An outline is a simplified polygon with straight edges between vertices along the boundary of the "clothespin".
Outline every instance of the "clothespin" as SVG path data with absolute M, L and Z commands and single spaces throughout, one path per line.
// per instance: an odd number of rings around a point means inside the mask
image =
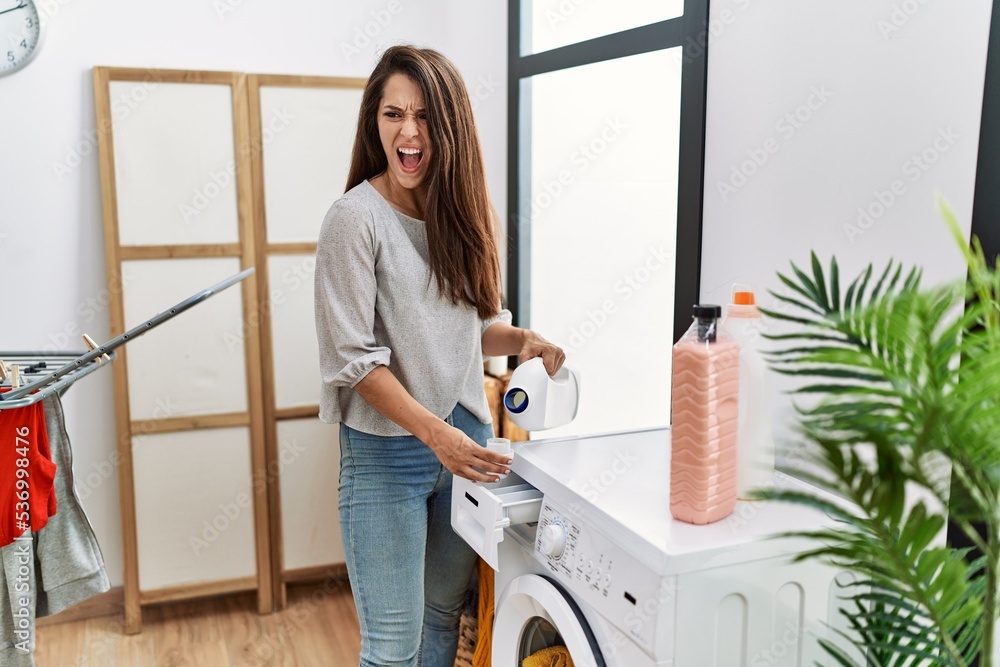
M 82 337 L 89 350 L 94 350 L 99 347 L 97 343 L 85 332 Z M 102 359 L 110 362 L 110 357 L 106 354 L 102 354 L 101 358 L 95 359 L 95 362 L 99 364 L 102 363 Z
M 12 389 L 16 389 L 20 388 L 21 384 L 20 379 L 20 370 L 19 365 L 15 364 L 10 365 L 11 381 L 11 385 Z
M 7 380 L 8 376 L 6 364 L 0 359 L 0 382 L 3 382 Z

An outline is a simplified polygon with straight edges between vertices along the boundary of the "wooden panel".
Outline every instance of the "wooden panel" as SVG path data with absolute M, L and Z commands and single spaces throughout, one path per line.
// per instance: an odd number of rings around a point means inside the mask
M 247 80 L 251 130 L 250 155 L 253 168 L 253 199 L 257 245 L 256 257 L 259 283 L 258 308 L 261 325 L 261 364 L 265 449 L 269 472 L 279 459 L 278 419 L 315 416 L 318 399 L 318 376 L 310 389 L 307 385 L 291 386 L 286 378 L 296 376 L 284 372 L 279 389 L 276 370 L 287 366 L 275 357 L 287 353 L 280 343 L 275 343 L 272 326 L 282 293 L 274 294 L 274 286 L 297 293 L 305 278 L 311 283 L 312 266 L 301 275 L 271 274 L 271 256 L 285 255 L 314 257 L 320 222 L 333 201 L 342 191 L 357 114 L 357 104 L 343 115 L 344 100 L 359 99 L 366 80 L 302 76 L 250 75 Z M 283 609 L 287 591 L 280 574 L 284 569 L 284 557 L 280 475 L 266 475 L 271 537 L 270 554 L 275 608 Z M 304 308 L 304 293 L 296 298 L 299 322 L 283 321 L 278 329 L 292 325 L 298 329 L 290 338 L 296 340 L 314 330 L 312 307 Z M 317 370 L 305 371 L 300 361 L 293 359 L 299 377 Z M 342 154 L 344 172 L 331 171 L 331 166 L 339 163 Z
M 318 417 L 319 409 L 318 405 L 284 408 L 275 410 L 275 417 L 278 420 L 293 419 L 299 419 L 313 417 Z
M 95 67 L 95 71 L 100 70 L 104 72 L 109 79 L 116 81 L 125 81 L 163 83 L 221 84 L 226 85 L 231 85 L 234 77 L 233 73 L 222 71 L 201 71 L 139 68 L 121 68 Z
M 95 68 L 94 79 L 100 142 L 109 285 L 123 286 L 112 292 L 111 325 L 119 334 L 130 319 L 144 320 L 155 313 L 150 308 L 167 306 L 243 269 L 256 266 L 258 249 L 251 155 L 251 113 L 246 75 L 223 72 Z M 149 544 L 139 542 L 136 501 L 148 512 L 158 501 L 137 478 L 134 450 L 153 455 L 139 444 L 187 436 L 211 439 L 202 455 L 208 459 L 234 446 L 224 435 L 237 425 L 245 435 L 236 467 L 215 460 L 216 486 L 252 487 L 250 547 L 246 552 L 250 585 L 258 589 L 258 611 L 272 610 L 271 536 L 267 487 L 254 481 L 266 479 L 267 457 L 264 427 L 261 326 L 256 277 L 252 276 L 205 305 L 155 329 L 129 345 L 130 359 L 116 364 L 116 423 L 123 462 L 121 475 L 127 633 L 138 632 L 141 621 L 140 581 L 138 560 L 151 552 Z M 203 585 L 185 586 L 206 576 L 226 590 L 233 570 L 197 574 L 193 572 L 171 596 L 194 595 Z M 182 492 L 204 493 L 190 484 L 212 466 L 171 473 Z M 161 496 L 178 495 L 164 484 Z M 228 267 L 222 275 L 209 275 L 220 266 Z M 147 436 L 132 441 L 132 432 Z M 142 491 L 136 499 L 136 483 Z
M 280 500 L 280 475 L 269 472 L 277 465 L 277 438 L 275 418 L 273 344 L 270 328 L 271 298 L 269 292 L 270 281 L 268 264 L 263 156 L 262 121 L 260 111 L 260 93 L 259 76 L 251 75 L 247 79 L 250 141 L 248 145 L 252 180 L 253 229 L 257 241 L 254 255 L 259 283 L 262 287 L 257 294 L 257 312 L 260 325 L 260 366 L 262 385 L 263 448 L 266 465 L 264 470 L 255 470 L 255 483 L 264 489 L 267 499 L 267 522 L 269 530 L 268 559 L 271 588 L 269 592 L 272 608 L 280 610 L 285 608 L 287 589 L 279 574 L 283 569 L 282 534 Z
M 257 583 L 256 577 L 244 577 L 234 579 L 213 581 L 205 583 L 184 585 L 145 591 L 142 592 L 142 600 L 144 604 L 162 603 L 202 597 L 211 597 L 225 594 L 255 590 Z
M 128 372 L 131 416 L 134 421 L 218 413 L 247 412 L 247 365 L 245 359 L 245 342 L 253 327 L 243 322 L 241 294 L 246 287 L 242 282 L 215 296 L 208 302 L 176 317 L 129 343 Z M 124 289 L 125 320 L 136 325 L 159 311 L 239 271 L 241 262 L 235 258 L 204 259 L 142 260 L 122 263 L 123 271 L 130 278 Z
M 248 428 L 230 428 L 139 436 L 133 439 L 135 484 L 142 492 L 137 494 L 136 503 L 140 586 L 143 591 L 256 576 L 249 432 Z
M 251 419 L 251 458 L 254 499 L 255 547 L 258 577 L 258 612 L 269 613 L 274 609 L 274 587 L 281 585 L 276 582 L 272 545 L 276 540 L 271 521 L 269 498 L 273 491 L 261 481 L 266 481 L 269 457 L 264 409 L 264 379 L 261 367 L 265 362 L 261 328 L 266 324 L 266 315 L 259 310 L 261 293 L 266 289 L 266 276 L 254 276 L 245 286 L 243 306 L 243 322 L 247 324 L 245 335 L 246 343 L 244 353 L 247 372 L 247 388 Z M 248 149 L 253 141 L 251 116 L 257 116 L 256 110 L 251 114 L 247 75 L 237 75 L 233 86 L 234 132 L 238 148 L 236 158 L 236 174 L 238 189 L 238 207 L 243 269 L 255 266 L 259 258 L 258 249 L 265 239 L 257 235 L 254 190 L 255 185 L 253 160 Z
M 269 290 L 270 302 L 269 315 L 271 323 L 274 394 L 276 409 L 318 404 L 320 399 L 319 353 L 314 322 L 314 287 L 315 255 L 281 255 L 268 258 L 268 265 L 270 280 Z
M 283 491 L 281 501 L 285 567 L 292 569 L 320 566 L 345 561 L 340 532 L 338 505 L 338 484 L 340 465 L 339 428 L 313 419 L 281 421 L 277 426 L 279 447 L 278 456 Z
M 128 400 L 127 350 L 122 348 L 118 350 L 118 362 L 112 365 L 115 401 L 115 416 L 117 439 L 117 450 L 121 463 L 118 468 L 123 547 L 123 579 L 126 631 L 131 634 L 141 631 L 141 611 L 139 593 L 138 564 L 132 451 L 130 433 L 131 418 Z M 124 309 L 121 286 L 123 286 L 118 229 L 117 193 L 115 177 L 114 142 L 112 128 L 109 86 L 111 70 L 98 66 L 93 73 L 95 96 L 95 111 L 99 129 L 98 138 L 107 275 L 108 285 L 118 287 L 110 291 L 109 308 L 110 333 L 113 337 L 125 332 Z
M 283 578 L 286 583 L 300 583 L 326 581 L 333 579 L 348 579 L 348 572 L 346 563 L 336 563 L 328 565 L 324 565 L 288 570 L 283 573 Z
M 124 594 L 122 586 L 116 586 L 105 592 L 93 596 L 57 614 L 36 619 L 36 627 L 41 627 L 63 623 L 68 623 L 84 619 L 106 616 L 120 616 L 124 607 Z
M 115 136 L 115 177 L 117 185 L 119 240 L 122 245 L 158 245 L 204 243 L 234 243 L 239 241 L 231 83 L 194 85 L 150 79 L 145 81 L 110 81 L 113 132 Z
M 134 421 L 131 424 L 131 433 L 138 435 L 184 431 L 211 428 L 220 428 L 250 425 L 251 421 L 250 415 L 246 413 L 230 413 L 228 414 L 217 414 L 188 417 L 183 417 Z
M 333 201 L 344 193 L 362 93 L 361 88 L 348 88 L 285 86 L 265 86 L 260 88 L 261 143 L 263 147 L 263 159 L 267 236 L 269 242 L 315 241 L 323 218 Z
M 122 246 L 119 250 L 120 260 L 160 259 L 177 258 L 235 257 L 241 256 L 242 250 L 239 244 L 210 244 L 208 245 L 160 245 L 138 246 Z
M 349 77 L 334 77 L 299 75 L 279 75 L 259 74 L 254 76 L 260 86 L 274 87 L 279 86 L 315 88 L 352 88 L 363 89 L 367 80 L 363 78 Z
M 317 242 L 298 242 L 296 243 L 269 243 L 266 247 L 266 251 L 268 255 L 284 254 L 299 255 L 315 255 L 317 250 Z

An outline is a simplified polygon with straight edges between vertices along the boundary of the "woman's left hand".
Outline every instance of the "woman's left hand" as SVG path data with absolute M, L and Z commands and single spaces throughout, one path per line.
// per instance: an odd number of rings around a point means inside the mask
M 558 346 L 551 343 L 535 332 L 530 330 L 524 330 L 522 347 L 518 354 L 519 363 L 523 363 L 535 357 L 541 357 L 547 373 L 552 376 L 562 367 L 566 357 L 565 352 Z

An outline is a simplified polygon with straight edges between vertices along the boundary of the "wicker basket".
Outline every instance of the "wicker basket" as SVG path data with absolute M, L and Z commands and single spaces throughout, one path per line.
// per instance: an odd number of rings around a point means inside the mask
M 455 667 L 472 667 L 474 654 L 478 635 L 477 628 L 477 619 L 474 611 L 466 611 L 462 616 L 460 624 L 460 631 L 458 649 L 456 656 Z

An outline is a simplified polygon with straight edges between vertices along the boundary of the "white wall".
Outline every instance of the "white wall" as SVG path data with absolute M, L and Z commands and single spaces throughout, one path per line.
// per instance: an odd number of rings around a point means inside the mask
M 392 43 L 409 42 L 438 49 L 458 64 L 476 101 L 476 112 L 495 204 L 504 215 L 506 131 L 506 7 L 504 2 L 470 3 L 459 0 L 368 0 L 266 3 L 259 0 L 180 0 L 158 4 L 121 0 L 35 0 L 47 21 L 47 40 L 38 58 L 25 70 L 0 80 L 0 235 L 0 262 L 5 278 L 0 293 L 0 350 L 79 349 L 83 330 L 100 342 L 109 338 L 103 233 L 91 68 L 95 65 L 367 77 L 380 49 Z M 113 584 L 122 582 L 122 560 L 111 373 L 99 371 L 69 390 L 64 400 L 74 452 L 78 488 L 103 550 Z M 149 316 L 170 304 L 149 304 Z
M 930 0 L 846 0 L 836 3 L 796 0 L 713 0 L 709 61 L 702 281 L 701 298 L 707 302 L 727 304 L 733 281 L 755 284 L 760 304 L 771 307 L 778 305 L 764 290 L 784 291 L 774 272 L 789 270 L 789 261 L 806 268 L 813 249 L 827 267 L 831 254 L 837 257 L 844 285 L 871 261 L 880 270 L 890 257 L 925 269 L 926 286 L 964 276 L 964 262 L 935 206 L 934 192 L 941 191 L 968 232 L 970 228 L 991 0 L 971 0 L 959 3 Z M 788 417 L 788 399 L 777 394 L 790 386 L 779 378 L 774 394 L 780 421 Z M 870 209 L 870 218 L 860 218 L 859 208 Z

